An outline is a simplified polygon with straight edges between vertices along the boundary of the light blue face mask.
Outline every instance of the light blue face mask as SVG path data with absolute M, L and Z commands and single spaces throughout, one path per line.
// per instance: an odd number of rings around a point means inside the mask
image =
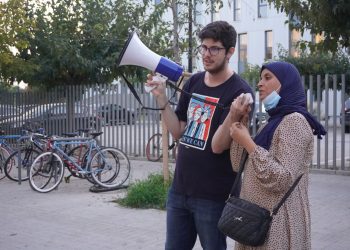
M 271 109 L 276 107 L 278 103 L 281 98 L 278 93 L 274 90 L 266 97 L 262 100 L 262 102 L 264 105 L 266 111 L 270 110 Z

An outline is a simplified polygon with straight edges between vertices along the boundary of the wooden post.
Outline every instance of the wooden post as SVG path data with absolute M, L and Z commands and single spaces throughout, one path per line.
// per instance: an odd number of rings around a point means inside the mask
M 161 120 L 162 126 L 162 144 L 163 162 L 163 174 L 164 182 L 169 182 L 170 178 L 169 167 L 169 156 L 168 151 L 169 143 L 168 134 L 168 130 L 166 125 L 163 119 Z

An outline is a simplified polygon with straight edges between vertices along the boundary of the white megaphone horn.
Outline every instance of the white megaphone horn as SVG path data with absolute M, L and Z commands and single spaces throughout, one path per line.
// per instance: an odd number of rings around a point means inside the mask
M 127 65 L 131 65 L 140 66 L 148 69 L 158 74 L 162 77 L 171 81 L 176 82 L 183 74 L 184 69 L 176 63 L 170 60 L 155 53 L 145 46 L 139 38 L 136 33 L 137 32 L 132 32 L 129 37 L 122 50 L 117 61 L 117 66 Z

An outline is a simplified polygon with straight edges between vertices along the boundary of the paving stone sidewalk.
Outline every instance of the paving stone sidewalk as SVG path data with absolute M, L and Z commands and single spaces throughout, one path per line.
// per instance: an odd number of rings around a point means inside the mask
M 125 190 L 97 193 L 88 192 L 91 184 L 85 180 L 72 179 L 70 183 L 61 183 L 58 190 L 45 194 L 38 193 L 30 189 L 28 182 L 24 182 L 20 185 L 4 178 L 0 183 L 0 208 L 1 214 L 0 250 L 79 250 L 108 250 L 112 249 L 117 250 L 159 250 L 164 249 L 165 227 L 165 212 L 152 209 L 133 209 L 121 207 L 112 201 L 125 195 Z M 310 194 L 312 225 L 312 249 L 319 250 L 319 249 L 346 250 L 350 249 L 350 176 L 315 174 L 310 174 Z M 132 181 L 145 178 L 151 173 L 160 172 L 162 168 L 162 163 L 152 163 L 144 161 L 132 160 Z M 234 242 L 228 239 L 228 249 L 233 249 Z M 202 249 L 197 240 L 195 250 Z

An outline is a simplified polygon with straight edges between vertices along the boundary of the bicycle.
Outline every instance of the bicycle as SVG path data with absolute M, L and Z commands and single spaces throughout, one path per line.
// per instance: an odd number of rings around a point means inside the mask
M 29 182 L 33 190 L 43 193 L 49 192 L 56 188 L 62 181 L 64 174 L 64 166 L 68 165 L 71 169 L 75 169 L 77 173 L 89 179 L 100 186 L 108 188 L 114 188 L 124 183 L 128 178 L 130 174 L 130 162 L 126 155 L 118 149 L 110 147 L 101 148 L 97 143 L 95 139 L 91 137 L 79 137 L 75 138 L 50 138 L 50 151 L 40 154 L 34 161 L 29 170 Z M 66 153 L 63 148 L 67 145 L 86 145 L 87 149 L 82 162 L 78 161 L 74 158 Z
M 74 147 L 68 152 L 68 156 L 70 156 L 73 160 L 74 158 L 74 162 L 78 163 L 79 165 L 86 164 L 86 160 L 88 152 L 88 148 L 86 144 L 81 144 L 79 145 Z M 64 176 L 64 181 L 69 184 L 71 176 L 76 177 L 82 179 L 86 179 L 92 183 L 95 184 L 95 183 L 92 178 L 86 178 L 89 176 L 81 174 L 80 174 L 78 170 L 73 164 L 69 164 L 65 163 L 65 165 L 71 174 L 67 176 Z M 90 132 L 91 129 L 78 129 L 78 131 L 73 133 L 64 133 L 62 134 L 68 137 L 79 137 L 77 136 L 86 137 L 90 137 L 90 136 L 98 142 L 97 137 L 101 135 L 104 132 Z M 68 148 L 68 145 L 65 146 Z
M 146 145 L 146 156 L 149 161 L 156 162 L 160 160 L 162 158 L 163 154 L 162 135 L 163 134 L 157 133 L 150 137 Z M 178 140 L 171 139 L 171 143 L 168 147 L 168 151 L 172 153 L 171 154 L 170 156 L 174 159 L 176 159 L 177 152 Z
M 5 170 L 5 163 L 6 161 L 13 151 L 13 148 L 8 144 L 7 140 L 10 139 L 16 139 L 20 136 L 6 135 L 4 130 L 0 130 L 0 180 L 6 177 Z
M 5 162 L 4 166 L 4 170 L 5 174 L 9 179 L 17 182 L 20 181 L 25 181 L 29 179 L 28 172 L 29 172 L 29 168 L 33 161 L 40 153 L 44 151 L 47 143 L 46 137 L 43 133 L 43 129 L 39 130 L 38 129 L 39 133 L 34 132 L 29 129 L 24 130 L 24 135 L 20 136 L 17 140 L 17 142 L 23 144 L 22 148 L 11 153 Z

